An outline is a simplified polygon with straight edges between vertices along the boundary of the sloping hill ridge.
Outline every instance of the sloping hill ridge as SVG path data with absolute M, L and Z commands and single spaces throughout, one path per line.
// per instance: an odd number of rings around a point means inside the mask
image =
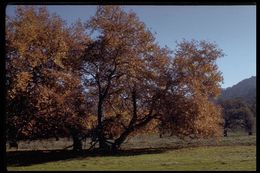
M 256 76 L 252 76 L 252 77 L 245 79 L 236 84 L 231 87 L 229 87 L 225 89 L 223 89 L 221 94 L 220 99 L 226 100 L 228 99 L 235 98 L 239 97 L 245 99 L 243 100 L 249 101 L 253 99 L 255 99 L 256 95 Z

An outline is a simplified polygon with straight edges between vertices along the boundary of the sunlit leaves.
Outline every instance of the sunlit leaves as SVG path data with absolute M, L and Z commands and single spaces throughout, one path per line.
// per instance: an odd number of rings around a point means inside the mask
M 84 24 L 79 20 L 69 27 L 56 14 L 49 14 L 46 8 L 42 8 L 19 6 L 15 17 L 7 17 L 6 28 L 6 48 L 7 52 L 6 59 L 7 80 L 6 84 L 8 88 L 7 103 L 9 132 L 23 138 L 44 138 L 56 136 L 66 136 L 70 132 L 75 135 L 74 131 L 86 133 L 99 127 L 99 139 L 112 140 L 117 147 L 129 136 L 140 133 L 169 132 L 180 137 L 207 137 L 220 135 L 222 120 L 219 109 L 212 101 L 220 92 L 220 83 L 223 79 L 215 61 L 223 55 L 222 51 L 213 43 L 205 41 L 188 41 L 184 40 L 178 43 L 174 53 L 167 47 L 163 48 L 156 43 L 153 35 L 135 13 L 123 11 L 119 6 L 99 6 L 95 15 Z M 11 132 L 12 128 L 16 129 Z
M 220 94 L 220 82 L 222 82 L 222 77 L 215 63 L 215 60 L 223 56 L 222 51 L 214 44 L 204 41 L 199 42 L 193 40 L 189 42 L 185 40 L 178 44 L 175 53 L 175 57 L 172 62 L 172 66 L 170 71 L 175 73 L 170 75 L 171 77 L 170 87 L 173 96 L 172 100 L 165 100 L 167 104 L 175 105 L 168 108 L 168 112 L 172 109 L 165 119 L 174 124 L 172 127 L 172 132 L 178 136 L 204 137 L 215 136 L 221 136 L 223 119 L 219 108 L 213 103 L 213 99 Z
M 46 138 L 61 135 L 68 135 L 67 126 L 75 125 L 82 129 L 81 122 L 85 117 L 83 105 L 84 101 L 80 80 L 80 76 L 76 73 L 76 69 L 72 71 L 75 66 L 72 62 L 80 56 L 85 42 L 88 36 L 82 36 L 84 31 L 80 22 L 71 27 L 67 27 L 60 17 L 54 14 L 49 14 L 46 7 L 21 6 L 17 6 L 16 16 L 12 17 L 7 17 L 6 26 L 6 48 L 7 52 L 6 56 L 7 86 L 7 111 L 8 125 L 8 129 L 14 126 L 17 130 L 7 134 L 15 138 L 25 138 L 29 139 L 40 138 Z M 17 116 L 19 118 L 12 119 Z

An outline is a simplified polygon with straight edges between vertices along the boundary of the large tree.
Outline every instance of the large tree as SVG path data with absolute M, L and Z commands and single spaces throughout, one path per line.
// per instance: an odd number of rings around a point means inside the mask
M 8 89 L 7 102 L 8 138 L 27 138 L 31 139 L 70 135 L 74 138 L 74 149 L 82 149 L 81 140 L 91 134 L 93 146 L 98 143 L 100 149 L 107 151 L 116 151 L 129 136 L 139 133 L 156 132 L 159 128 L 162 132 L 167 131 L 178 136 L 200 137 L 217 136 L 221 133 L 221 116 L 218 107 L 211 101 L 220 93 L 221 74 L 216 65 L 216 60 L 223 55 L 221 50 L 214 44 L 204 41 L 199 42 L 193 41 L 183 41 L 178 44 L 174 55 L 167 47 L 163 48 L 157 44 L 153 35 L 145 25 L 133 12 L 125 12 L 118 6 L 99 6 L 95 15 L 86 22 L 85 28 L 79 20 L 73 27 L 67 27 L 57 15 L 49 15 L 45 8 L 22 7 L 17 9 L 16 17 L 7 19 L 6 37 L 7 41 L 6 47 L 7 81 L 6 85 Z
M 7 119 L 7 134 L 8 139 L 33 139 L 54 137 L 61 136 L 66 134 L 76 136 L 75 131 L 81 131 L 82 125 L 79 121 L 83 121 L 85 115 L 82 107 L 77 107 L 85 102 L 82 90 L 80 76 L 73 68 L 72 59 L 76 59 L 80 56 L 81 48 L 88 39 L 83 33 L 82 26 L 79 22 L 70 28 L 55 14 L 50 15 L 45 7 L 36 8 L 31 6 L 18 6 L 16 10 L 16 16 L 12 17 L 7 17 L 6 24 L 6 67 L 7 105 L 6 109 Z
M 87 29 L 96 34 L 98 33 L 98 36 L 87 46 L 85 54 L 82 59 L 82 72 L 85 77 L 86 81 L 85 83 L 87 88 L 89 88 L 89 93 L 93 92 L 96 96 L 97 104 L 96 113 L 98 121 L 97 132 L 100 148 L 107 148 L 107 142 L 104 132 L 104 121 L 109 115 L 104 116 L 104 112 L 108 112 L 109 108 L 103 109 L 107 106 L 110 97 L 112 97 L 116 94 L 122 93 L 125 87 L 134 87 L 135 80 L 141 80 L 144 76 L 138 74 L 139 72 L 144 75 L 147 73 L 146 69 L 147 67 L 144 62 L 154 47 L 154 38 L 144 24 L 138 20 L 137 16 L 133 13 L 126 13 L 117 6 L 106 6 L 102 7 L 98 7 L 96 15 L 87 22 Z
M 85 83 L 90 95 L 96 96 L 94 100 L 97 102 L 96 113 L 98 119 L 97 132 L 97 137 L 100 148 L 107 148 L 110 143 L 113 149 L 118 149 L 127 137 L 135 132 L 146 129 L 153 130 L 160 121 L 164 128 L 170 129 L 178 135 L 194 136 L 219 136 L 221 117 L 219 110 L 211 100 L 220 93 L 220 89 L 221 75 L 215 63 L 216 59 L 223 55 L 221 50 L 214 44 L 203 41 L 198 43 L 194 41 L 184 41 L 178 45 L 178 49 L 172 61 L 171 52 L 168 48 L 162 48 L 156 44 L 155 40 L 152 34 L 133 12 L 126 13 L 117 6 L 100 6 L 97 10 L 96 15 L 87 22 L 87 27 L 91 33 L 96 34 L 91 43 L 86 48 L 85 54 L 82 58 L 82 72 L 85 77 Z
M 170 84 L 169 90 L 167 91 L 169 96 L 162 103 L 169 106 L 164 110 L 170 113 L 165 113 L 163 119 L 167 119 L 164 124 L 172 129 L 172 133 L 178 136 L 202 137 L 211 136 L 220 136 L 221 132 L 222 117 L 221 114 L 220 109 L 213 101 L 220 93 L 220 82 L 222 82 L 222 76 L 216 64 L 217 59 L 223 56 L 222 50 L 218 48 L 216 44 L 205 41 L 194 41 L 196 40 L 188 41 L 184 40 L 177 44 L 174 58 L 169 72 Z

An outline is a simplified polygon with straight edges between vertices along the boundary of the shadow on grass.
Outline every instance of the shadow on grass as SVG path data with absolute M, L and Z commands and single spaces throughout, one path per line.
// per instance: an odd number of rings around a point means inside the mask
M 34 164 L 38 164 L 56 161 L 59 161 L 75 159 L 84 159 L 97 156 L 103 156 L 101 157 L 112 156 L 118 157 L 123 156 L 129 156 L 147 154 L 157 154 L 162 153 L 170 149 L 178 149 L 176 148 L 139 148 L 141 149 L 137 149 L 119 150 L 118 152 L 114 153 L 103 153 L 98 151 L 92 150 L 94 151 L 87 151 L 75 152 L 71 150 L 48 150 L 26 151 L 10 151 L 6 153 L 7 166 L 29 166 Z

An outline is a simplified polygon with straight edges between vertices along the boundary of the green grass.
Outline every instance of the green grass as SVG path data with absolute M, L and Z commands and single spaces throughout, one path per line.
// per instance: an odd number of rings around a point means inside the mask
M 11 171 L 38 170 L 82 170 L 87 171 L 110 170 L 166 170 L 177 170 L 190 171 L 210 170 L 225 171 L 229 170 L 234 171 L 256 171 L 256 135 L 250 136 L 243 134 L 230 134 L 229 136 L 224 138 L 218 143 L 212 139 L 196 140 L 188 140 L 184 141 L 173 137 L 168 137 L 160 138 L 155 135 L 148 136 L 144 135 L 137 136 L 131 139 L 122 146 L 123 151 L 115 155 L 104 155 L 89 153 L 75 154 L 70 151 L 52 150 L 54 148 L 46 148 L 49 150 L 43 151 L 44 150 L 38 151 L 36 147 L 30 150 L 37 150 L 35 151 L 28 151 L 30 148 L 26 148 L 25 143 L 21 151 L 7 152 L 7 169 Z M 37 147 L 37 144 L 43 144 L 43 142 L 35 141 L 35 145 L 31 143 L 29 146 Z M 39 150 L 43 147 L 39 146 Z
M 131 171 L 140 170 L 193 170 L 191 171 L 200 170 L 218 170 L 225 171 L 223 170 L 246 171 L 252 171 L 256 170 L 256 146 L 212 146 L 208 147 L 204 146 L 205 147 L 186 148 L 174 150 L 170 150 L 162 153 L 154 154 L 131 155 L 129 156 L 111 156 L 81 157 L 75 159 L 51 162 L 40 164 L 36 164 L 28 166 L 21 166 L 17 167 L 13 166 L 8 168 L 9 171 L 40 170 L 44 170 L 48 171 L 53 170 L 84 170 L 88 171 L 109 170 L 133 170 Z

